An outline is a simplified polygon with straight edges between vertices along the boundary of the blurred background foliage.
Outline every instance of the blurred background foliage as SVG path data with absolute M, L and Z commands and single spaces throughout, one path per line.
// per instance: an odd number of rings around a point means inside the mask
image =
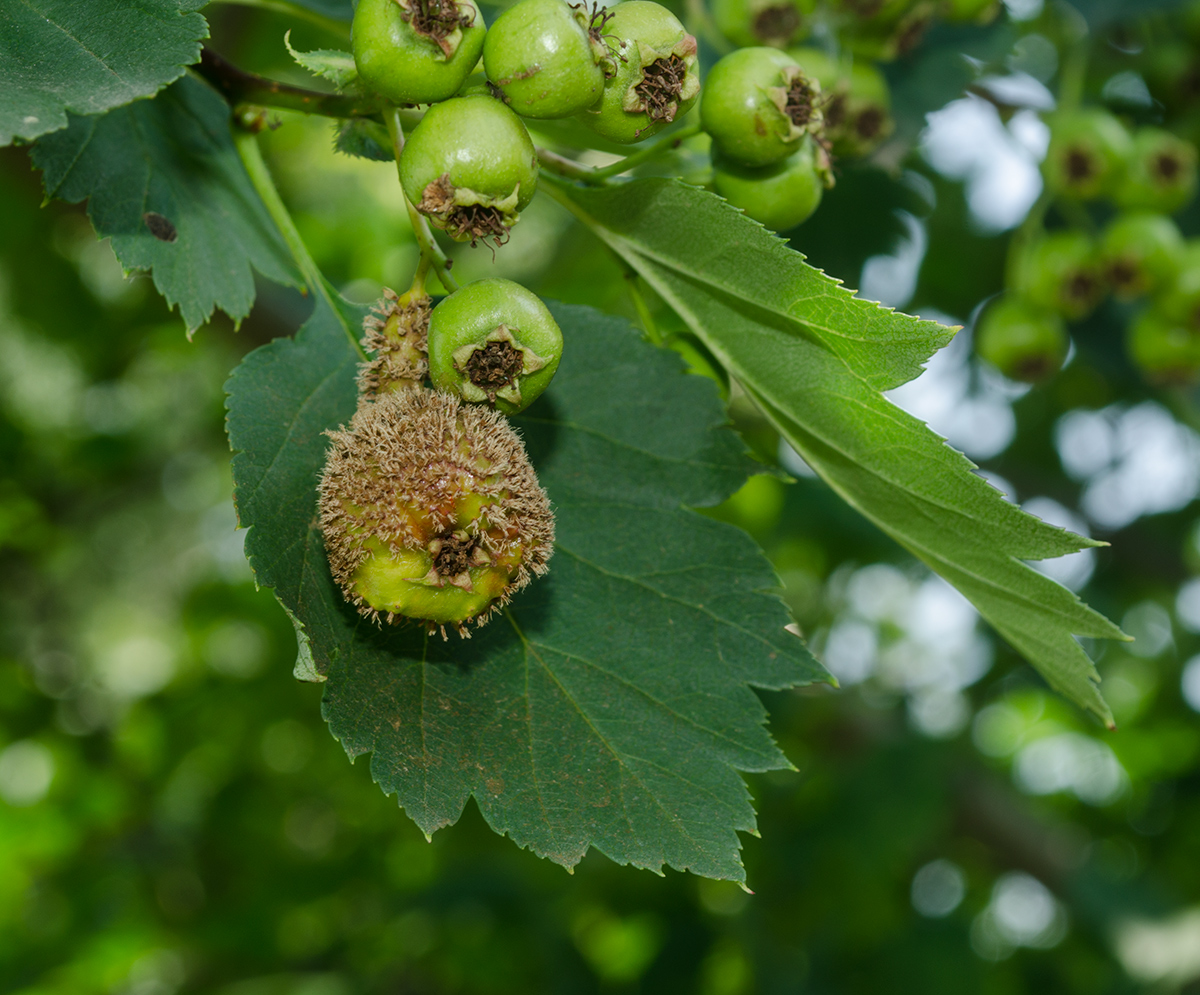
M 756 452 L 796 477 L 758 476 L 716 513 L 747 528 L 772 556 L 797 622 L 844 687 L 767 695 L 773 730 L 798 771 L 751 778 L 763 838 L 744 840 L 751 895 L 727 883 L 631 871 L 592 853 L 571 876 L 489 832 L 475 810 L 428 842 L 324 731 L 317 687 L 293 681 L 294 633 L 269 592 L 256 590 L 234 529 L 221 385 L 242 354 L 302 323 L 310 303 L 268 283 L 239 331 L 220 318 L 188 341 L 145 277 L 127 278 L 78 205 L 46 204 L 23 149 L 0 154 L 0 992 L 288 995 L 485 992 L 893 992 L 1079 993 L 1200 991 L 1200 526 L 1200 438 L 1193 391 L 1147 387 L 1122 351 L 1128 307 L 1110 303 L 1073 331 L 1074 356 L 1059 377 L 1037 390 L 1007 382 L 971 358 L 971 318 L 1002 285 L 1007 239 L 1038 193 L 1039 107 L 963 94 L 989 76 L 1053 86 L 1057 57 L 1038 2 L 1016 1 L 990 26 L 936 26 L 917 50 L 888 65 L 898 131 L 871 161 L 843 165 L 836 187 L 792 243 L 865 296 L 967 327 L 921 378 L 894 396 L 979 462 L 994 483 L 1038 515 L 1112 543 L 1044 566 L 1136 637 L 1132 644 L 1092 646 L 1120 730 L 1112 735 L 1053 695 L 956 594 L 846 507 L 804 467 L 735 390 L 730 411 Z M 416 259 L 392 165 L 334 156 L 329 123 L 282 114 L 266 142 L 280 185 L 319 264 L 350 299 L 373 301 L 383 285 L 404 286 Z M 459 251 L 457 274 L 516 277 L 544 295 L 634 316 L 616 266 L 592 238 L 543 197 L 497 253 Z M 1156 90 L 1155 60 L 1168 39 L 1187 48 L 1165 13 L 1134 22 L 1113 3 L 1083 7 L 1093 22 L 1092 98 L 1122 72 L 1150 82 L 1145 102 L 1124 110 L 1144 121 L 1171 118 L 1188 138 L 1200 113 L 1195 94 Z M 299 49 L 331 44 L 318 29 L 265 11 L 210 7 L 216 49 L 277 78 L 298 78 L 281 41 L 285 28 Z M 1195 204 L 1177 217 L 1186 235 L 1200 235 Z

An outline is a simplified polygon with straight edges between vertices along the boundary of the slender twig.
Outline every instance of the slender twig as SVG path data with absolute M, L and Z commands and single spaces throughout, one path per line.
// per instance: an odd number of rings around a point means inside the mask
M 308 250 L 287 208 L 279 194 L 262 155 L 256 135 L 246 130 L 235 129 L 234 142 L 250 179 L 282 236 L 300 270 L 310 295 L 322 297 L 335 314 L 340 314 L 327 283 Z M 356 335 L 349 326 L 342 322 L 350 341 L 362 359 L 367 358 Z
M 350 39 L 350 27 L 347 23 L 320 14 L 303 6 L 283 0 L 210 0 L 210 3 L 223 3 L 257 8 L 283 14 L 306 21 L 346 40 Z
M 446 290 L 452 293 L 459 288 L 457 282 L 450 274 L 451 262 L 435 240 L 426 218 L 418 212 L 401 187 L 401 194 L 407 209 L 412 229 L 423 259 L 427 261 L 427 267 L 434 269 Z M 385 111 L 384 117 L 392 142 L 398 172 L 405 141 L 400 110 L 394 106 L 389 105 Z
M 217 53 L 206 47 L 202 51 L 201 61 L 195 70 L 219 91 L 231 105 L 245 103 L 291 110 L 337 118 L 372 117 L 378 118 L 383 110 L 380 98 L 325 93 L 279 82 L 242 70 Z
M 540 163 L 545 168 L 564 177 L 595 185 L 604 185 L 607 180 L 677 148 L 686 140 L 700 133 L 700 124 L 693 124 L 669 135 L 652 144 L 606 166 L 600 167 L 590 167 L 544 149 L 537 150 Z

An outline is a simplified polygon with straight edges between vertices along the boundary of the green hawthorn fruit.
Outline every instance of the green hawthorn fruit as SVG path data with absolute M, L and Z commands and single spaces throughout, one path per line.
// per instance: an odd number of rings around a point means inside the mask
M 1162 214 L 1140 211 L 1119 215 L 1110 222 L 1102 235 L 1100 247 L 1110 285 L 1115 296 L 1127 300 L 1168 288 L 1178 273 L 1184 255 L 1185 243 L 1177 227 L 1171 219 Z
M 509 230 L 536 192 L 539 165 L 530 137 L 519 117 L 500 101 L 482 94 L 452 99 L 432 106 L 410 135 L 400 159 L 400 178 L 406 196 L 431 222 L 459 241 L 506 241 Z
M 823 159 L 824 154 L 811 137 L 806 137 L 796 152 L 786 159 L 764 167 L 746 167 L 715 156 L 713 181 L 716 191 L 733 205 L 772 230 L 785 231 L 795 227 L 811 216 L 820 203 L 828 174 L 827 160 Z
M 695 40 L 669 10 L 649 0 L 626 0 L 612 9 L 611 16 L 602 28 L 604 40 L 613 54 L 615 73 L 606 80 L 601 97 L 595 104 L 578 115 L 578 119 L 602 137 L 619 144 L 631 144 L 648 138 L 687 112 L 695 102 L 700 90 Z
M 793 59 L 776 49 L 758 47 L 741 49 L 722 58 L 709 72 L 700 103 L 701 124 L 723 157 L 746 166 L 766 166 L 795 152 L 805 134 L 820 134 L 822 124 L 820 85 L 807 77 Z
M 367 86 L 392 101 L 404 104 L 430 103 L 447 99 L 457 92 L 479 61 L 486 32 L 477 8 L 464 0 L 359 0 L 352 23 L 352 49 L 359 76 Z
M 1193 382 L 1200 376 L 1200 329 L 1176 320 L 1158 308 L 1150 308 L 1141 314 L 1129 328 L 1127 343 L 1128 353 L 1145 377 L 1152 382 L 1165 385 Z
M 1197 183 L 1197 150 L 1192 144 L 1163 129 L 1144 127 L 1134 133 L 1132 154 L 1127 162 L 1124 178 L 1115 191 L 1114 198 L 1121 207 L 1174 213 L 1190 201 L 1195 192 Z
M 808 76 L 817 80 L 822 87 L 824 136 L 831 143 L 831 150 L 836 156 L 857 157 L 870 153 L 892 132 L 894 125 L 890 112 L 890 94 L 886 81 L 877 68 L 864 61 L 838 61 L 817 48 L 804 47 L 789 50 L 788 54 L 796 60 Z
M 809 19 L 815 8 L 815 0 L 713 0 L 710 7 L 714 22 L 723 35 L 740 47 L 766 46 L 781 48 L 793 44 L 808 33 Z
M 1023 246 L 1016 243 L 1009 264 L 1008 287 L 1019 296 L 1037 306 L 1055 311 L 1070 320 L 1077 320 L 1087 315 L 1099 302 L 1105 291 L 1104 271 L 1095 245 L 1089 236 L 1079 231 L 1058 231 L 1039 235 Z
M 1051 140 L 1042 168 L 1047 187 L 1050 192 L 1070 198 L 1084 200 L 1110 195 L 1120 182 L 1133 147 L 1132 139 L 1120 121 L 1104 110 L 1091 108 L 1078 111 L 1061 113 L 1051 117 Z
M 571 5 L 564 0 L 521 0 L 499 16 L 489 31 L 482 51 L 488 80 L 501 91 L 504 101 L 520 115 L 532 118 L 562 118 L 576 113 L 598 101 L 604 87 L 605 65 L 611 65 L 611 58 L 600 33 L 607 12 L 599 11 L 592 17 L 583 2 Z
M 451 625 L 465 636 L 467 623 L 482 624 L 537 574 L 544 574 L 553 547 L 554 517 L 519 438 L 500 414 L 482 406 L 464 404 L 455 396 L 416 386 L 363 401 L 347 429 L 330 432 L 331 445 L 319 487 L 321 525 L 332 576 L 362 616 L 394 622 L 401 617 L 425 620 L 431 629 Z
M 503 278 L 483 279 L 460 288 L 435 307 L 430 320 L 428 341 L 430 376 L 434 386 L 472 402 L 490 404 L 506 414 L 515 414 L 531 404 L 551 382 L 561 357 L 563 343 L 560 329 L 541 300 L 521 285 Z
M 1175 321 L 1200 330 L 1200 239 L 1193 239 L 1186 242 L 1182 253 L 1179 257 L 1177 271 L 1173 279 L 1159 290 L 1153 305 L 1159 312 Z
M 1048 379 L 1060 369 L 1068 351 L 1069 341 L 1062 319 L 1052 312 L 1043 310 L 1011 296 L 1005 296 L 988 306 L 978 324 L 975 339 L 976 350 L 981 357 L 1010 379 L 1034 383 Z

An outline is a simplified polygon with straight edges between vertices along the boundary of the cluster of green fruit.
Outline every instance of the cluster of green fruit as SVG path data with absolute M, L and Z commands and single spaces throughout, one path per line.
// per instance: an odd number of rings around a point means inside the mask
M 484 279 L 463 287 L 435 305 L 420 285 L 400 298 L 389 291 L 366 322 L 365 348 L 373 358 L 359 372 L 359 405 L 349 427 L 330 434 L 332 440 L 320 486 L 321 523 L 332 576 L 365 618 L 417 618 L 444 634 L 446 624 L 466 635 L 466 623 L 482 624 L 536 575 L 544 573 L 553 548 L 554 517 L 521 441 L 504 418 L 530 405 L 552 380 L 562 352 L 562 333 L 543 303 L 527 289 L 504 279 Z
M 1130 132 L 1114 115 L 1095 107 L 1056 115 L 1050 120 L 1051 137 L 1043 169 L 1046 192 L 1063 206 L 1062 216 L 1078 223 L 1051 230 L 1021 230 L 1011 244 L 1005 293 L 987 308 L 980 322 L 976 343 L 979 353 L 1008 377 L 1033 382 L 1052 376 L 1061 366 L 1070 345 L 1064 322 L 1083 320 L 1109 293 L 1120 302 L 1148 299 L 1148 305 L 1130 325 L 1128 347 L 1132 359 L 1151 381 L 1183 381 L 1200 374 L 1200 242 L 1186 242 L 1170 216 L 1193 198 L 1197 183 L 1197 151 L 1193 145 L 1169 131 L 1149 126 Z M 1098 215 L 1105 222 L 1095 235 L 1090 227 Z
M 701 98 L 696 40 L 667 8 L 648 0 L 627 0 L 610 9 L 559 0 L 519 0 L 487 28 L 467 0 L 359 0 L 352 26 L 353 54 L 361 83 L 395 105 L 430 105 L 400 150 L 399 177 L 408 203 L 431 224 L 458 241 L 502 243 L 537 189 L 540 161 L 525 123 L 573 117 L 606 142 L 625 145 L 646 140 L 700 104 L 701 125 L 713 141 L 714 187 L 733 204 L 776 231 L 795 227 L 814 211 L 831 180 L 830 155 L 863 155 L 890 130 L 888 90 L 874 66 L 809 48 L 782 49 L 806 34 L 815 8 L 796 2 L 718 4 L 714 15 L 733 39 L 756 42 L 727 55 L 713 67 Z M 562 334 L 539 298 L 510 280 L 483 280 L 455 291 L 435 307 L 424 289 L 425 259 L 410 292 L 386 296 L 368 324 L 358 409 L 349 427 L 334 433 L 320 487 L 321 521 L 332 574 L 350 602 L 371 619 L 419 618 L 432 628 L 482 623 L 545 566 L 553 547 L 554 517 L 520 441 L 504 419 L 532 402 L 553 377 L 562 349 Z M 922 0 L 843 1 L 830 15 L 893 34 L 910 30 L 909 13 L 935 8 Z M 787 29 L 767 39 L 754 34 L 766 24 Z M 956 9 L 982 5 L 958 0 Z
M 652 136 L 690 109 L 700 90 L 695 40 L 668 9 L 647 0 L 631 0 L 611 9 L 557 0 L 520 0 L 486 29 L 476 8 L 462 0 L 360 0 L 352 25 L 354 57 L 361 81 L 388 100 L 405 105 L 432 104 L 406 143 L 400 162 L 402 184 L 409 201 L 434 224 L 458 240 L 501 242 L 534 195 L 538 178 L 538 158 L 522 118 L 537 120 L 576 118 L 609 143 L 632 144 Z M 484 77 L 473 75 L 482 58 Z

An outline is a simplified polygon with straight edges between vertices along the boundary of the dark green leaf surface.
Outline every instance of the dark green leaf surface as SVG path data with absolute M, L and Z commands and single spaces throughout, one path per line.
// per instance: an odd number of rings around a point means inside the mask
M 68 128 L 40 140 L 33 151 L 33 161 L 43 172 L 47 195 L 73 202 L 89 198 L 88 211 L 98 235 L 111 237 L 114 251 L 126 270 L 151 270 L 155 285 L 171 306 L 178 306 L 190 332 L 209 319 L 217 307 L 238 322 L 249 313 L 255 297 L 253 270 L 277 282 L 299 285 L 300 278 L 288 250 L 245 172 L 230 133 L 228 105 L 202 82 L 185 77 L 152 101 L 143 101 L 98 117 L 73 117 Z
M 738 773 L 787 766 L 764 727 L 765 711 L 750 687 L 783 688 L 828 678 L 787 626 L 771 567 L 746 534 L 686 509 L 720 502 L 757 469 L 729 428 L 712 382 L 685 374 L 676 355 L 647 347 L 625 323 L 585 308 L 555 306 L 568 345 L 556 379 L 539 402 L 515 420 L 557 511 L 557 543 L 550 570 L 471 640 L 430 638 L 415 626 L 378 628 L 355 615 L 331 582 L 315 517 L 315 485 L 325 454 L 322 431 L 347 421 L 355 408 L 355 354 L 348 343 L 346 318 L 323 304 L 294 340 L 277 341 L 249 356 L 229 380 L 229 424 L 240 522 L 249 527 L 247 551 L 260 584 L 270 585 L 303 631 L 300 668 L 326 680 L 324 714 L 351 757 L 370 752 L 373 776 L 427 833 L 455 821 L 472 794 L 491 826 L 540 854 L 571 867 L 591 845 L 618 861 L 658 870 L 664 864 L 710 876 L 743 879 L 736 831 L 755 829 L 749 795 Z
M 67 113 L 95 115 L 151 95 L 182 75 L 186 66 L 199 61 L 201 40 L 209 35 L 207 23 L 202 15 L 182 9 L 178 0 L 3 0 L 0 4 L 0 146 L 8 145 L 14 138 L 31 139 L 67 126 Z
M 950 339 L 952 330 L 866 302 L 805 263 L 802 256 L 716 196 L 678 181 L 650 179 L 603 189 L 556 186 L 556 192 L 671 305 L 756 400 L 796 450 L 846 500 L 962 591 L 980 611 L 1059 691 L 1111 723 L 1111 715 L 1097 688 L 1098 674 L 1072 634 L 1120 639 L 1120 631 L 1064 588 L 1021 562 L 1060 556 L 1097 543 L 1046 524 L 1020 511 L 975 473 L 973 463 L 879 393 L 918 376 L 923 362 Z

